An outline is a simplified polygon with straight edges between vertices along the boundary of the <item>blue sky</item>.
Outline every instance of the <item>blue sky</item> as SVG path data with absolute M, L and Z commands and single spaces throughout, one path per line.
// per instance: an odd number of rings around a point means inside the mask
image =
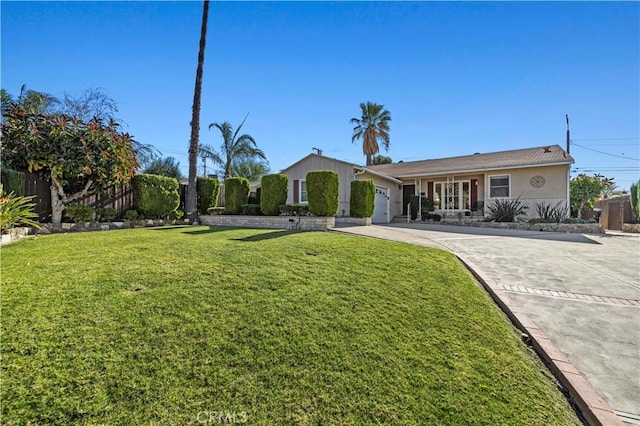
M 250 113 L 243 130 L 254 137 L 269 159 L 271 170 L 279 171 L 311 152 L 314 146 L 323 150 L 325 155 L 361 164 L 365 162 L 359 145 L 352 144 L 350 118 L 359 115 L 359 103 L 369 101 L 383 104 L 392 114 L 390 157 L 398 162 L 565 143 L 565 114 L 569 114 L 576 169 L 615 178 L 620 188 L 627 188 L 640 176 L 640 4 L 636 2 L 239 2 L 211 2 L 205 61 L 201 121 L 201 142 L 219 146 L 220 134 L 208 130 L 208 123 L 230 121 L 235 127 Z M 78 94 L 90 87 L 102 88 L 119 103 L 119 116 L 138 141 L 155 145 L 164 155 L 176 157 L 187 175 L 187 150 L 202 8 L 202 2 L 1 2 L 1 85 L 16 96 L 22 85 L 59 96 L 66 92 Z

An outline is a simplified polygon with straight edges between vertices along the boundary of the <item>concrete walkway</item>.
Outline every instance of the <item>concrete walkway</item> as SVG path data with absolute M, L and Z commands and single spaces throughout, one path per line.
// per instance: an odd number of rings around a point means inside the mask
M 537 343 L 544 347 L 546 342 L 550 360 L 560 366 L 560 374 L 576 380 L 576 391 L 584 396 L 594 411 L 608 411 L 599 418 L 603 424 L 621 420 L 630 425 L 640 425 L 640 236 L 631 234 L 591 235 L 477 228 L 447 225 L 390 224 L 369 226 L 341 227 L 335 230 L 359 235 L 445 249 L 455 254 L 472 269 L 505 310 L 511 310 L 521 317 L 513 320 L 527 329 Z M 612 415 L 598 395 L 602 397 L 619 417 L 607 420 L 606 414 Z

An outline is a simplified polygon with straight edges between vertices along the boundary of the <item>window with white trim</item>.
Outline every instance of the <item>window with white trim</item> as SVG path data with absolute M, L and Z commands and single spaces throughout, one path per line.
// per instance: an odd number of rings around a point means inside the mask
M 510 175 L 501 175 L 499 176 L 489 176 L 489 198 L 510 198 Z
M 299 202 L 302 203 L 308 203 L 307 192 L 306 181 L 304 180 L 300 180 L 299 187 Z

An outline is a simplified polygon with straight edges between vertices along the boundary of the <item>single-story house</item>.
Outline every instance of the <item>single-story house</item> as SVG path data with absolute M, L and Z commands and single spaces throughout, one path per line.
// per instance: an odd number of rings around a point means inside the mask
M 306 175 L 311 170 L 331 170 L 338 173 L 340 185 L 339 194 L 339 207 L 338 216 L 349 216 L 351 181 L 356 180 L 369 179 L 373 180 L 376 187 L 374 214 L 372 218 L 372 223 L 389 223 L 393 217 L 388 212 L 398 210 L 393 208 L 393 203 L 400 199 L 402 188 L 402 181 L 387 174 L 378 172 L 369 168 L 332 158 L 315 154 L 310 154 L 280 172 L 288 176 L 289 184 L 287 204 L 307 204 Z
M 306 203 L 305 175 L 312 170 L 335 170 L 340 178 L 340 209 L 338 215 L 349 216 L 350 181 L 357 179 L 372 179 L 376 186 L 376 201 L 372 223 L 388 223 L 396 216 L 406 215 L 411 195 L 424 195 L 435 201 L 435 212 L 445 216 L 469 213 L 484 214 L 487 203 L 497 199 L 519 198 L 528 208 L 527 217 L 536 217 L 536 203 L 569 206 L 569 191 L 570 169 L 574 159 L 558 145 L 547 146 L 446 158 L 368 166 L 362 166 L 327 157 L 310 154 L 282 171 L 289 177 L 288 203 Z

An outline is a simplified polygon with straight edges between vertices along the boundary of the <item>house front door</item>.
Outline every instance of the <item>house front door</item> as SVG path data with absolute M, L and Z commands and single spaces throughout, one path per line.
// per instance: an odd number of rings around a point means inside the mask
M 403 185 L 403 200 L 402 207 L 403 215 L 407 215 L 408 214 L 407 210 L 407 206 L 410 202 L 411 200 L 411 196 L 415 195 L 415 184 L 411 184 L 413 185 Z

